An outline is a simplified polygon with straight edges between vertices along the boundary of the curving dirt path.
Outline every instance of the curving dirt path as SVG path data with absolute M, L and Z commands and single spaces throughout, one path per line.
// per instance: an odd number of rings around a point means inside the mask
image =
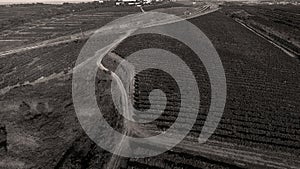
M 101 49 L 96 53 L 101 53 L 97 62 L 99 69 L 106 72 L 109 72 L 113 78 L 117 83 L 122 94 L 122 100 L 123 104 L 122 109 L 124 112 L 122 113 L 125 118 L 130 120 L 133 121 L 132 115 L 133 113 L 129 107 L 128 108 L 129 97 L 123 84 L 120 77 L 116 74 L 114 72 L 110 71 L 102 64 L 102 60 L 106 54 L 110 52 L 121 42 L 128 37 L 137 30 L 136 27 L 145 27 L 143 28 L 157 26 L 181 21 L 187 19 L 189 19 L 214 12 L 218 10 L 218 8 L 212 10 L 204 12 L 205 13 L 197 12 L 194 14 L 189 15 L 188 17 L 184 16 L 183 17 L 182 19 L 178 19 L 178 17 L 174 18 L 147 18 L 148 20 L 144 20 L 142 24 L 140 26 L 138 20 L 137 23 L 132 22 L 130 23 L 126 23 L 130 26 L 128 27 L 134 26 L 131 29 L 127 30 L 125 34 L 120 36 L 116 41 L 108 46 L 102 49 Z M 115 152 L 111 158 L 111 159 L 107 165 L 106 169 L 113 169 L 118 168 L 121 156 L 115 155 L 120 153 L 124 147 L 128 147 L 129 145 L 125 141 L 125 136 L 129 135 L 131 133 L 142 133 L 138 130 L 140 129 L 135 129 L 134 126 L 129 126 L 131 125 L 127 123 L 127 119 L 125 122 L 124 120 L 124 130 L 123 137 L 120 142 L 116 147 Z M 119 33 L 125 31 L 121 29 L 121 30 L 113 32 L 114 33 Z M 107 29 L 108 33 L 112 33 L 111 29 Z M 204 11 L 207 10 L 207 6 L 205 9 L 201 11 Z M 144 9 L 143 11 L 141 7 L 141 10 L 144 14 Z M 106 51 L 104 53 L 103 49 Z

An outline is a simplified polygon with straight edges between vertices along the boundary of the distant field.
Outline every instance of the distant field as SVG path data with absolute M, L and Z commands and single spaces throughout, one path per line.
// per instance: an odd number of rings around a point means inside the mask
M 95 3 L 84 3 L 80 4 L 50 5 L 41 4 L 33 5 L 15 5 L 10 7 L 0 6 L 0 25 L 0 44 L 0 50 L 4 51 L 14 48 L 55 38 L 65 36 L 70 36 L 81 32 L 84 37 L 85 31 L 97 29 L 114 20 L 120 17 L 139 12 L 142 11 L 137 7 L 132 6 L 122 7 L 117 7 L 111 4 L 102 5 Z M 168 3 L 166 4 L 162 4 L 147 6 L 146 5 L 145 10 L 150 10 L 159 8 L 176 7 L 185 6 L 181 4 Z
M 57 5 L 43 4 L 39 4 L 31 5 L 33 4 L 15 5 L 6 6 L 4 5 L 0 6 L 0 30 L 4 30 L 13 27 L 24 24 L 24 23 L 29 22 L 40 19 L 53 17 L 54 16 L 70 13 L 74 12 L 78 12 L 86 10 L 95 8 L 99 8 L 99 5 L 92 3 L 87 3 L 83 4 L 73 4 Z
M 126 7 L 122 8 L 113 6 L 109 7 L 101 6 L 92 6 L 90 5 L 81 5 L 84 7 L 69 5 L 40 5 L 21 7 L 11 7 L 12 9 L 5 7 L 0 16 L 4 19 L 1 23 L 5 23 L 7 21 L 17 22 L 17 24 L 5 24 L 0 33 L 0 38 L 1 50 L 7 50 L 21 46 L 68 35 L 71 35 L 82 32 L 84 37 L 84 32 L 88 30 L 97 29 L 114 20 L 115 19 L 126 15 L 135 13 L 140 11 L 140 9 L 135 7 Z M 8 16 L 14 16 L 15 13 L 24 16 L 24 22 L 19 22 L 18 19 L 7 17 Z M 16 15 L 19 19 L 23 19 L 17 15 Z M 46 8 L 45 6 L 50 6 Z

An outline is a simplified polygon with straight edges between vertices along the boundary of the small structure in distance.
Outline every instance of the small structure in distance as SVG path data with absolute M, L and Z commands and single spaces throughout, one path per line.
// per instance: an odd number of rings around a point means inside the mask
M 123 5 L 130 5 L 130 6 L 134 5 L 138 6 L 143 5 L 147 5 L 152 3 L 154 1 L 152 0 L 117 0 L 115 4 L 118 6 Z

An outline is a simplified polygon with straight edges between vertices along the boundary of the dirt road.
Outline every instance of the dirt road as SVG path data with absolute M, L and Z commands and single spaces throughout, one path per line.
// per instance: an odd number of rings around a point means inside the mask
M 264 39 L 278 48 L 288 55 L 294 58 L 297 58 L 296 54 L 293 53 L 287 50 L 286 49 L 275 42 L 272 41 L 264 36 L 260 34 L 256 31 L 250 27 L 243 23 L 239 21 L 235 20 L 235 21 L 243 26 L 255 34 Z

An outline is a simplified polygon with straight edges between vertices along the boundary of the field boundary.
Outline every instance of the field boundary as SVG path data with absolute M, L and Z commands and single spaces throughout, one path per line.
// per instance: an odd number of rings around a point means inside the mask
M 278 48 L 291 57 L 300 59 L 300 55 L 296 52 L 288 48 L 273 40 L 267 36 L 255 30 L 255 29 L 236 19 L 232 19 L 241 25 L 246 28 L 260 37 L 264 39 L 275 46 L 276 47 Z

